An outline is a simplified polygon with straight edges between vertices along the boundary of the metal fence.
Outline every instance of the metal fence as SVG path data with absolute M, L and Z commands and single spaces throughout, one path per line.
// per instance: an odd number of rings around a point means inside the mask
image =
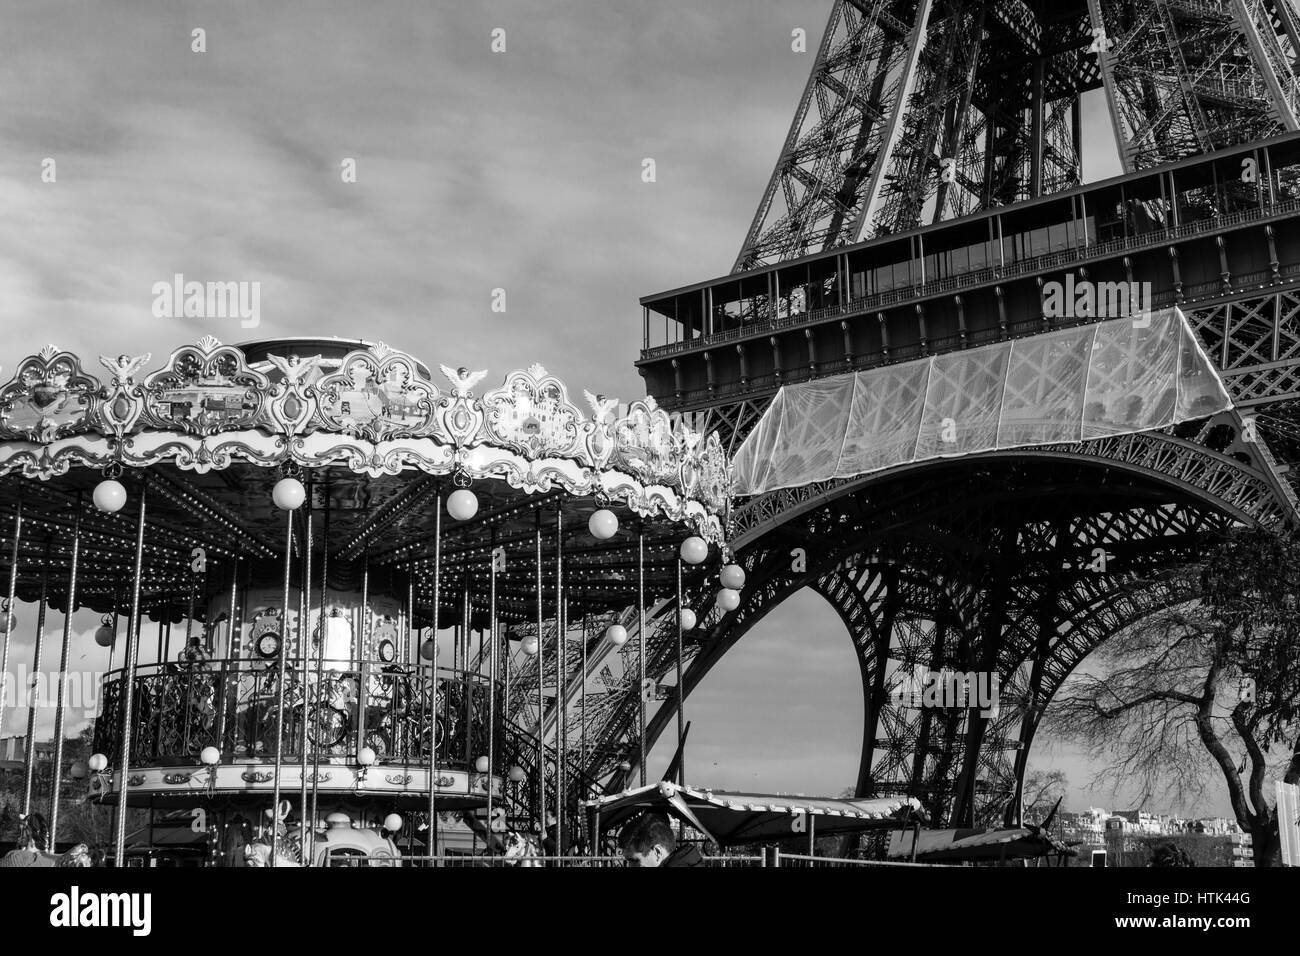
M 630 865 L 620 856 L 546 856 L 542 855 L 488 856 L 466 854 L 431 857 L 418 855 L 378 858 L 344 856 L 332 858 L 327 865 L 343 867 L 375 867 L 386 868 L 396 866 L 468 868 L 554 868 L 624 867 Z M 849 868 L 854 867 L 930 867 L 937 865 L 895 861 L 862 860 L 789 853 L 774 849 L 763 855 L 741 854 L 722 854 L 702 857 L 702 866 L 709 868 L 795 867 Z

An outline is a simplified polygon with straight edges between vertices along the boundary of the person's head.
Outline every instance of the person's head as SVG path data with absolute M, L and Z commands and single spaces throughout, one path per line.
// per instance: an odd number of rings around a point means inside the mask
M 21 819 L 18 843 L 28 849 L 45 850 L 47 841 L 48 830 L 45 818 L 38 812 L 32 812 L 20 818 Z
M 661 815 L 645 813 L 630 821 L 621 829 L 619 841 L 624 858 L 628 865 L 644 867 L 658 867 L 671 855 L 675 845 L 675 839 L 668 821 Z

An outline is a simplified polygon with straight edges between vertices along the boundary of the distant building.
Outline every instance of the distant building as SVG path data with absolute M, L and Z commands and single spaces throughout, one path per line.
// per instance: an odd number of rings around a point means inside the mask
M 26 735 L 0 738 L 0 771 L 16 770 L 20 771 L 24 769 L 26 758 Z M 52 758 L 54 747 L 53 740 L 49 741 L 37 741 L 35 749 L 35 755 L 37 762 L 46 761 Z
M 1100 843 L 1106 828 L 1106 818 L 1110 815 L 1105 809 L 1090 807 L 1085 811 L 1061 813 L 1062 835 L 1066 840 L 1076 840 L 1086 843 Z
M 1232 866 L 1237 867 L 1255 866 L 1253 854 L 1253 840 L 1250 834 L 1236 832 L 1227 834 L 1228 842 L 1232 858 Z
M 1107 828 L 1120 829 L 1128 833 L 1143 834 L 1160 834 L 1165 833 L 1169 817 L 1165 815 L 1158 815 L 1142 810 L 1126 810 L 1114 812 L 1109 819 Z

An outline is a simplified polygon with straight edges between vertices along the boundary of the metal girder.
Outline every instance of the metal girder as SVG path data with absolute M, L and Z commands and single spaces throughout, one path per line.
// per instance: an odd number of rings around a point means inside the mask
M 869 205 L 868 198 L 877 192 L 913 79 L 932 1 L 855 3 L 835 0 L 817 57 L 774 170 L 734 266 L 736 272 L 758 264 L 796 257 L 813 249 L 830 248 L 859 233 Z
M 1066 3 L 1005 0 L 976 4 L 942 0 L 836 3 L 785 143 L 734 266 L 735 272 L 855 242 L 865 234 L 880 235 L 1071 187 L 1080 181 L 1078 95 L 1100 85 L 1106 92 L 1114 137 L 1125 170 L 1132 171 L 1300 127 L 1300 78 L 1296 76 L 1297 25 L 1286 0 L 1093 0 Z
M 960 824 L 992 822 L 1010 814 L 1037 719 L 1067 670 L 1117 626 L 1160 599 L 1153 591 L 1130 593 L 1134 581 L 1173 561 L 1189 560 L 1204 537 L 1237 521 L 1254 522 L 1248 513 L 1228 506 L 1221 481 L 1196 485 L 1207 473 L 1197 459 L 1207 454 L 1217 468 L 1237 468 L 1246 483 L 1259 480 L 1253 471 L 1236 460 L 1176 439 L 1132 436 L 1109 444 L 1108 451 L 1157 466 L 1137 472 L 1121 468 L 1105 481 L 1068 480 L 1064 471 L 1080 461 L 1067 456 L 1000 463 L 995 468 L 1029 468 L 1034 472 L 1014 481 L 998 470 L 977 477 L 975 467 L 892 478 L 880 492 L 865 486 L 823 501 L 755 534 L 738 556 L 749 572 L 745 604 L 728 616 L 710 609 L 683 679 L 686 695 L 765 613 L 805 586 L 813 588 L 835 608 L 850 635 L 860 663 L 864 697 L 864 731 L 859 790 L 862 794 L 913 793 L 940 816 Z M 972 721 L 966 711 L 925 715 L 890 699 L 885 671 L 918 663 L 969 670 L 987 667 L 1002 675 L 1002 709 L 994 718 Z M 647 723 L 647 743 L 670 725 L 675 706 L 670 699 Z M 792 570 L 791 547 L 806 549 L 806 568 Z M 617 725 L 626 727 L 636 699 L 625 698 Z M 1043 615 L 1061 624 L 1044 645 Z M 1038 691 L 1030 691 L 1029 669 L 1038 668 Z M 1097 549 L 1106 557 L 1104 571 L 1096 569 Z M 667 670 L 669 657 L 654 666 Z

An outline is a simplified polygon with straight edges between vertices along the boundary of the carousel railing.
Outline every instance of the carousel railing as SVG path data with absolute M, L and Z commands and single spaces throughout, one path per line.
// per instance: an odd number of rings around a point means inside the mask
M 316 660 L 287 659 L 280 755 L 285 762 L 302 759 L 305 745 L 308 759 L 354 760 L 362 748 L 371 747 L 379 764 L 427 765 L 436 740 L 436 762 L 440 768 L 469 770 L 488 746 L 489 682 L 484 675 L 441 667 L 434 677 L 428 668 L 373 662 L 354 662 L 322 668 L 318 678 Z M 192 765 L 206 746 L 218 746 L 223 763 L 276 757 L 277 663 L 242 659 L 198 664 L 169 663 L 138 666 L 133 687 L 132 765 Z M 95 726 L 95 750 L 115 754 L 121 744 L 121 710 L 124 674 L 120 669 L 104 676 L 101 712 Z M 501 726 L 500 689 L 498 685 L 498 731 Z

